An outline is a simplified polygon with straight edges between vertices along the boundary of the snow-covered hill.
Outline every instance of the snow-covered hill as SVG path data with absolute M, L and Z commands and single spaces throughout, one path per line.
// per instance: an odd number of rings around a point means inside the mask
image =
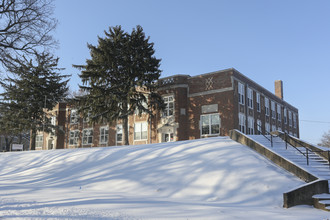
M 212 138 L 161 144 L 83 149 L 0 153 L 0 216 L 5 219 L 19 218 L 36 219 L 217 219 L 326 219 L 330 214 L 307 206 L 301 206 L 288 209 L 282 209 L 282 193 L 304 183 L 298 179 L 248 148 L 233 141 L 226 137 Z

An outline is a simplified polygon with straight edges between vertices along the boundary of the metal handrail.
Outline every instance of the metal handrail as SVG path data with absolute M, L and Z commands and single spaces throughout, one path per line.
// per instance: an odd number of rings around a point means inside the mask
M 290 139 L 293 141 L 297 144 L 304 148 L 305 148 L 306 152 L 306 155 L 296 147 L 292 145 L 289 142 L 290 146 L 291 146 L 298 150 L 299 152 L 305 156 L 307 161 L 307 165 L 309 165 L 309 161 L 308 152 L 313 153 L 327 153 L 328 155 L 328 164 L 330 169 L 330 152 L 329 150 L 325 151 L 321 150 L 315 151 L 310 149 L 305 146 L 302 146 L 304 145 L 298 142 L 298 141 L 293 138 Z M 284 131 L 285 137 L 286 147 L 288 142 L 287 139 L 287 135 L 290 135 L 285 132 Z
M 265 130 L 263 131 L 267 134 L 264 134 L 262 131 L 262 127 L 261 126 L 257 124 L 257 128 L 260 128 L 258 130 L 260 133 L 261 134 L 268 140 L 271 142 L 271 147 L 273 147 L 273 137 L 272 139 L 273 135 L 272 134 Z M 270 138 L 269 138 L 265 135 L 270 135 Z

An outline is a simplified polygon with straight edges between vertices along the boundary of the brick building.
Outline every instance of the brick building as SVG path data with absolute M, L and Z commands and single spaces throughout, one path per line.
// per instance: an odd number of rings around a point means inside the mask
M 145 114 L 141 116 L 133 115 L 129 117 L 129 141 L 132 145 L 194 139 L 215 136 L 227 136 L 230 129 L 238 129 L 244 133 L 251 134 L 257 134 L 261 131 L 271 131 L 278 130 L 285 131 L 299 138 L 298 109 L 283 100 L 283 84 L 281 80 L 275 81 L 275 95 L 234 69 L 227 69 L 197 76 L 177 75 L 159 79 L 159 92 L 163 97 L 167 107 L 164 111 L 156 113 L 154 117 Z M 59 130 L 53 135 L 39 133 L 37 139 L 37 149 L 54 149 L 84 147 L 121 145 L 122 137 L 122 125 L 120 121 L 110 124 L 105 123 L 90 125 L 86 119 L 80 118 L 75 109 L 70 107 L 64 103 L 60 103 L 53 110 L 52 123 L 59 126 Z

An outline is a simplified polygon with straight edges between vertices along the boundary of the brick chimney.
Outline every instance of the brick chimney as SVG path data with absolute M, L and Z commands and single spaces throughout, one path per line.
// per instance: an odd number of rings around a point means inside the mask
M 282 80 L 276 80 L 275 83 L 275 95 L 281 99 L 283 99 L 283 84 Z

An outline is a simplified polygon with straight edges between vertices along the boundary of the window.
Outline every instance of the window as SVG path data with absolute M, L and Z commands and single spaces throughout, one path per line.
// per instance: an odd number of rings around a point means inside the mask
M 293 124 L 294 128 L 298 128 L 297 127 L 296 115 L 294 112 L 293 114 Z
M 246 119 L 244 114 L 243 113 L 239 113 L 239 130 L 243 133 L 245 133 L 245 127 Z
M 143 108 L 148 109 L 148 97 L 144 95 L 145 99 L 145 101 L 143 100 L 142 102 L 141 100 Z M 140 112 L 141 114 L 145 112 L 145 111 L 141 109 L 140 111 L 138 108 L 136 108 L 134 113 L 135 113 L 137 116 Z
M 88 145 L 93 143 L 93 129 L 84 129 L 83 132 L 83 145 Z
M 168 96 L 163 98 L 165 106 L 165 108 L 163 112 L 163 117 L 165 117 L 170 116 L 174 114 L 174 100 L 173 96 Z
M 277 117 L 278 121 L 281 121 L 281 105 L 277 104 Z
M 121 124 L 120 124 L 116 126 L 116 141 L 118 142 L 122 142 L 123 133 L 123 129 Z
M 174 140 L 174 136 L 173 133 L 164 133 L 163 136 L 164 134 L 163 138 L 163 142 L 172 142 Z
M 289 126 L 292 126 L 292 112 L 291 111 L 287 112 L 289 113 Z
M 288 109 L 284 108 L 284 123 L 287 124 L 287 110 Z
M 242 83 L 238 82 L 238 89 L 239 99 L 239 103 L 244 105 L 245 93 L 244 85 Z
M 90 111 L 88 111 L 86 116 L 83 118 L 83 122 L 86 123 L 88 123 L 90 121 L 91 115 L 92 115 Z
M 276 131 L 277 129 L 276 130 L 276 125 L 272 125 L 272 131 Z
M 51 119 L 51 124 L 53 127 L 52 126 L 51 131 L 50 135 L 55 135 L 55 131 L 56 121 L 56 116 L 51 116 L 50 121 Z
M 101 127 L 100 130 L 100 143 L 103 144 L 107 144 L 108 142 L 109 129 L 106 125 L 106 127 Z
M 270 133 L 270 124 L 269 123 L 265 123 L 265 127 L 266 133 Z
M 69 144 L 70 145 L 76 145 L 78 144 L 79 136 L 79 130 L 74 130 L 76 131 L 70 131 Z
M 269 116 L 269 99 L 265 97 L 265 115 L 268 116 Z
M 275 102 L 271 101 L 271 114 L 273 119 L 276 119 L 275 106 Z
M 134 128 L 134 140 L 146 140 L 147 138 L 147 132 L 148 128 L 147 130 L 148 125 L 147 122 L 143 122 L 141 123 L 135 123 Z
M 36 148 L 42 148 L 43 146 L 43 135 L 37 135 L 36 138 Z
M 258 119 L 257 122 L 257 133 L 259 136 L 262 132 L 262 124 L 261 120 Z
M 205 135 L 219 135 L 220 133 L 220 118 L 219 114 L 209 114 L 207 115 L 201 115 L 201 131 L 202 136 Z
M 248 103 L 248 107 L 252 109 L 253 109 L 253 90 L 251 88 L 247 88 Z
M 257 105 L 257 110 L 259 113 L 261 109 L 260 102 L 260 93 L 256 93 Z
M 71 124 L 75 124 L 78 123 L 79 118 L 78 111 L 76 109 L 72 109 L 71 112 L 70 118 L 70 122 Z
M 249 134 L 253 135 L 254 133 L 254 118 L 252 117 L 248 117 L 248 134 Z

